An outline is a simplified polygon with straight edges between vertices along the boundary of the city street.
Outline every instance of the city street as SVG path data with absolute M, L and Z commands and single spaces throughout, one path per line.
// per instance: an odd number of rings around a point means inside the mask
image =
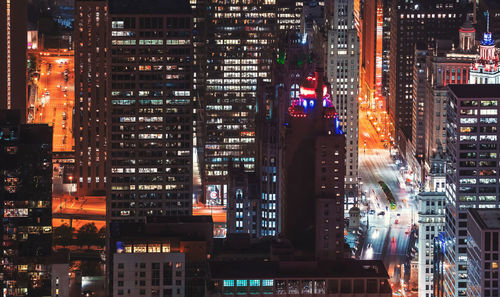
M 101 216 L 105 217 L 106 213 L 105 206 L 105 197 L 95 196 L 84 197 L 76 200 L 74 196 L 66 195 L 62 196 L 54 196 L 52 206 L 53 215 L 56 216 L 59 214 L 86 215 L 92 216 L 93 215 Z M 94 222 L 98 229 L 106 225 L 104 220 L 78 220 L 72 219 L 72 227 L 78 229 L 85 224 Z M 69 224 L 69 219 L 64 219 L 54 218 L 53 222 L 54 228 L 63 224 Z
M 72 117 L 74 101 L 74 58 L 72 53 L 68 52 L 61 56 L 56 53 L 52 53 L 49 55 L 38 55 L 38 62 L 40 65 L 40 75 L 37 86 L 38 90 L 37 97 L 35 103 L 35 112 L 34 123 L 41 123 L 48 124 L 53 127 L 53 151 L 73 151 L 73 147 L 74 143 L 72 127 Z M 65 79 L 65 72 L 67 69 L 67 79 Z
M 368 226 L 368 233 L 361 251 L 361 259 L 379 259 L 383 261 L 387 268 L 395 289 L 397 289 L 402 278 L 402 266 L 408 260 L 407 256 L 409 239 L 412 224 L 417 221 L 416 203 L 413 199 L 414 194 L 406 187 L 388 148 L 384 148 L 384 145 L 372 124 L 368 119 L 365 112 L 360 112 L 360 151 L 359 155 L 361 178 L 361 188 L 366 198 L 366 205 L 360 208 L 366 211 L 366 215 L 362 219 Z M 391 210 L 389 201 L 378 182 L 384 181 L 395 198 L 396 210 Z

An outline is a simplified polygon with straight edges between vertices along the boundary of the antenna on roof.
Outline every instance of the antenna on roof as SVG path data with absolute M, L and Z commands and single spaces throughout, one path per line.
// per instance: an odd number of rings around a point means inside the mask
M 489 12 L 488 10 L 484 12 L 484 14 L 486 17 L 487 25 L 486 32 L 489 33 L 489 29 L 490 17 Z

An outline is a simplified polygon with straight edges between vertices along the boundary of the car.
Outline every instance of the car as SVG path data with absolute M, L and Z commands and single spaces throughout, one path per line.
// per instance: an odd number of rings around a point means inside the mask
M 82 292 L 82 296 L 88 297 L 93 295 L 96 293 L 90 290 L 86 290 Z
M 369 242 L 367 245 L 367 248 L 371 248 L 372 246 L 371 242 L 370 244 Z
M 384 213 L 386 212 L 382 211 L 377 214 L 380 216 L 382 216 L 386 214 Z
M 67 116 L 66 112 L 63 112 L 62 115 L 63 120 L 66 120 Z
M 397 213 L 397 216 L 401 216 L 401 214 L 399 213 Z
M 375 214 L 375 210 L 373 209 L 372 208 L 369 212 L 369 214 Z

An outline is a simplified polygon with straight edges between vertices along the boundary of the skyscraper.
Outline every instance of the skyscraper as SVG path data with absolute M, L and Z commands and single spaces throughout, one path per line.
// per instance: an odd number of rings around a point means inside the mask
M 206 93 L 203 99 L 204 117 L 204 156 L 202 173 L 204 184 L 205 199 L 208 204 L 225 205 L 227 197 L 227 181 L 228 165 L 231 161 L 235 167 L 240 167 L 247 171 L 255 171 L 256 146 L 255 141 L 256 126 L 255 121 L 257 89 L 257 83 L 259 78 L 266 82 L 270 82 L 272 63 L 275 57 L 275 40 L 277 31 L 276 12 L 276 1 L 251 0 L 232 3 L 220 0 L 211 0 L 209 4 L 209 33 L 207 39 L 207 46 Z
M 2 163 L 0 174 L 0 198 L 2 202 L 0 209 L 2 220 L 2 233 L 0 276 L 1 274 L 0 286 L 3 296 L 18 296 L 22 295 L 37 296 L 45 296 L 50 295 L 50 277 L 47 271 L 42 268 L 43 262 L 42 258 L 51 254 L 52 246 L 52 128 L 47 125 L 33 125 L 21 124 L 20 111 L 1 110 L 0 115 L 0 159 Z
M 306 77 L 301 84 L 298 98 L 294 100 L 289 109 L 289 118 L 286 125 L 284 170 L 285 170 L 283 223 L 285 237 L 289 239 L 297 250 L 308 256 L 314 255 L 319 259 L 332 259 L 343 256 L 344 236 L 344 213 L 345 137 L 341 129 L 338 117 L 327 87 L 323 82 L 323 71 L 318 71 L 313 75 Z
M 500 99 L 500 85 L 450 85 L 448 93 L 447 132 L 447 153 L 448 157 L 447 170 L 447 184 L 446 193 L 447 199 L 446 226 L 445 283 L 444 291 L 446 296 L 466 296 L 467 283 L 468 279 L 467 270 L 467 216 L 466 209 L 471 208 L 499 208 L 498 180 L 500 155 L 498 144 L 499 130 L 498 115 Z
M 498 295 L 499 288 L 498 285 L 498 276 L 500 249 L 499 251 L 500 241 L 500 210 L 496 209 L 469 209 L 467 213 L 467 222 L 468 226 L 467 231 L 468 236 L 467 253 L 468 263 L 467 268 L 469 279 L 467 283 L 467 297 L 473 297 L 493 296 Z
M 389 115 L 395 123 L 396 134 L 395 138 L 397 143 L 402 144 L 412 137 L 411 131 L 413 80 L 413 71 L 415 59 L 415 44 L 420 43 L 431 46 L 435 40 L 455 36 L 458 29 L 463 23 L 466 16 L 468 5 L 454 0 L 424 1 L 413 1 L 393 0 L 391 10 L 390 72 L 389 95 L 387 104 Z
M 109 81 L 108 79 L 107 142 L 108 150 L 107 187 L 107 211 L 108 221 L 140 221 L 149 216 L 190 215 L 192 211 L 192 145 L 193 141 L 192 102 L 192 31 L 193 21 L 188 1 L 120 1 L 116 0 L 109 3 L 108 45 Z
M 466 21 L 461 27 L 459 31 L 459 46 L 453 49 L 453 43 L 449 40 L 438 40 L 429 52 L 426 62 L 427 66 L 427 94 L 425 98 L 424 106 L 425 130 L 425 143 L 424 156 L 427 164 L 431 164 L 431 158 L 437 153 L 446 151 L 447 93 L 447 86 L 451 84 L 467 84 L 469 81 L 470 67 L 476 58 L 475 49 L 475 30 L 470 21 Z
M 26 63 L 27 39 L 27 0 L 6 0 L 0 2 L 0 109 L 16 109 L 21 111 L 21 121 L 26 123 L 27 111 Z
M 368 102 L 371 108 L 375 108 L 378 106 L 377 101 L 382 100 L 382 57 L 383 41 L 384 9 L 383 0 L 378 0 L 374 1 L 366 1 L 363 8 L 362 35 L 361 52 L 360 50 L 361 71 L 360 76 L 361 80 L 360 85 L 360 95 L 362 99 Z
M 75 107 L 73 120 L 74 124 L 73 128 L 75 139 L 75 179 L 77 183 L 78 195 L 103 194 L 105 189 L 106 175 L 107 144 L 106 135 L 107 123 L 106 119 L 107 107 L 106 80 L 108 76 L 107 59 L 107 22 L 108 12 L 107 1 L 103 0 L 96 1 L 82 0 L 77 0 L 75 7 L 75 21 L 73 37 L 75 41 Z M 119 34 L 119 31 L 113 31 L 112 34 Z
M 326 15 L 329 20 L 328 35 L 327 58 L 327 76 L 332 92 L 333 103 L 338 113 L 340 122 L 342 129 L 345 133 L 346 143 L 346 158 L 345 163 L 346 167 L 345 174 L 346 197 L 345 208 L 346 210 L 353 206 L 357 202 L 358 190 L 358 164 L 359 104 L 358 100 L 359 82 L 359 76 L 360 44 L 353 13 L 355 0 L 347 1 L 334 1 L 335 8 L 332 15 Z

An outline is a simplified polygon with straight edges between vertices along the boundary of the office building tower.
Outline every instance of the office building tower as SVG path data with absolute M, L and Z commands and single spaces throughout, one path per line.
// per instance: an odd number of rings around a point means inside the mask
M 21 120 L 24 124 L 27 119 L 27 89 L 26 85 L 27 45 L 27 0 L 6 0 L 0 2 L 0 109 L 16 109 L 21 111 Z
M 286 122 L 284 171 L 285 169 L 283 226 L 285 238 L 290 239 L 296 249 L 306 255 L 314 255 L 319 259 L 332 259 L 343 256 L 344 238 L 344 211 L 345 137 L 341 129 L 338 117 L 327 87 L 323 82 L 323 72 L 319 71 L 314 74 L 305 78 L 300 87 L 299 96 L 289 108 L 289 117 Z
M 385 108 L 387 109 L 387 102 L 389 94 L 389 88 L 390 74 L 389 70 L 390 62 L 390 44 L 391 38 L 390 34 L 391 28 L 391 0 L 383 0 L 383 14 L 382 37 L 382 94 L 384 98 L 386 106 Z
M 3 296 L 45 296 L 50 295 L 50 275 L 45 267 L 43 258 L 51 254 L 52 244 L 52 128 L 47 125 L 32 125 L 22 124 L 19 110 L 1 110 L 0 115 L 0 159 L 2 163 L 0 174 L 0 190 L 2 225 L 2 235 L 0 275 L 0 285 Z
M 205 81 L 206 91 L 203 99 L 204 119 L 203 155 L 202 174 L 205 196 L 203 200 L 212 205 L 225 205 L 227 197 L 227 177 L 229 163 L 236 167 L 240 167 L 249 172 L 255 171 L 256 145 L 256 127 L 255 118 L 256 110 L 257 84 L 259 78 L 266 82 L 270 82 L 272 64 L 275 58 L 275 41 L 277 32 L 276 9 L 276 1 L 267 1 L 253 0 L 235 3 L 218 0 L 211 0 L 208 5 L 209 21 L 207 44 L 207 64 Z M 213 192 L 221 193 L 215 200 L 210 197 Z
M 289 0 L 276 0 L 277 8 L 277 27 L 281 33 L 285 33 L 288 31 L 299 31 L 300 29 L 301 14 L 303 5 L 303 1 Z
M 247 233 L 253 238 L 260 236 L 260 230 L 259 226 L 260 220 L 260 204 L 261 202 L 259 190 L 259 180 L 256 173 L 243 172 L 245 171 L 240 168 L 231 168 L 229 171 L 228 198 L 227 213 L 227 234 L 243 233 Z
M 328 28 L 327 61 L 327 70 L 328 83 L 330 84 L 333 103 L 338 113 L 341 126 L 346 138 L 346 158 L 345 163 L 346 167 L 345 174 L 346 200 L 344 204 L 346 212 L 357 203 L 358 189 L 358 165 L 359 103 L 358 99 L 359 83 L 359 67 L 360 53 L 358 32 L 355 26 L 355 22 L 353 13 L 354 7 L 354 0 L 347 1 L 334 1 L 335 8 L 332 16 L 327 17 L 332 20 Z
M 444 192 L 422 192 L 417 195 L 418 205 L 418 215 L 419 219 L 418 238 L 418 293 L 419 297 L 426 297 L 431 296 L 433 291 L 434 245 L 434 241 L 440 233 L 444 231 L 445 221 L 445 205 L 446 197 Z
M 428 93 L 424 102 L 425 134 L 425 144 L 424 155 L 426 166 L 426 172 L 429 172 L 429 165 L 434 155 L 446 151 L 447 93 L 447 86 L 453 84 L 466 84 L 469 82 L 470 66 L 476 60 L 475 31 L 470 21 L 466 21 L 459 29 L 459 40 L 458 47 L 453 46 L 452 40 L 437 40 L 433 46 L 429 48 L 429 52 L 427 55 L 427 85 Z
M 500 209 L 469 209 L 467 213 L 467 233 L 468 237 L 467 248 L 467 253 L 468 263 L 467 268 L 469 279 L 467 283 L 467 296 L 472 297 L 479 297 L 494 296 L 498 295 L 499 289 L 499 259 L 500 253 L 499 249 L 500 243 L 499 239 L 500 231 Z
M 291 91 L 286 91 L 284 85 L 275 81 L 274 84 L 268 84 L 258 87 L 258 97 L 257 140 L 257 171 L 259 184 L 260 211 L 257 215 L 260 219 L 258 228 L 260 231 L 260 236 L 272 236 L 280 234 L 282 230 L 282 223 L 283 191 L 282 187 L 283 179 L 283 161 L 284 121 L 285 111 L 289 104 Z M 293 74 L 285 71 L 284 76 L 288 77 Z M 275 70 L 278 71 L 282 70 L 282 67 Z
M 413 73 L 415 58 L 415 44 L 420 43 L 428 45 L 432 45 L 436 40 L 455 36 L 455 33 L 464 22 L 468 6 L 463 2 L 458 2 L 454 0 L 426 1 L 413 1 L 393 0 L 391 8 L 390 75 L 388 102 L 387 100 L 388 113 L 395 124 L 396 135 L 394 139 L 403 151 L 405 142 L 411 138 L 413 80 Z
M 495 42 L 492 37 L 492 33 L 487 31 L 483 34 L 483 38 L 479 47 L 479 57 L 471 67 L 470 72 L 470 84 L 500 84 L 500 67 L 499 60 L 496 47 L 495 46 Z
M 467 283 L 468 279 L 467 270 L 468 263 L 467 258 L 467 208 L 499 208 L 498 177 L 500 162 L 498 140 L 499 132 L 498 113 L 500 98 L 500 85 L 475 85 L 450 85 L 448 93 L 447 130 L 447 186 L 446 190 L 447 202 L 446 222 L 445 287 L 445 296 L 466 296 Z
M 423 164 L 425 144 L 425 123 L 424 119 L 425 113 L 425 101 L 427 96 L 426 71 L 426 59 L 428 52 L 426 47 L 420 49 L 418 45 L 415 48 L 415 57 L 413 73 L 413 91 L 412 126 L 412 135 L 411 142 L 409 142 L 409 147 L 406 152 L 407 153 L 406 158 L 409 166 L 415 174 L 414 177 L 420 184 L 424 178 L 422 175 L 423 171 Z
M 191 10 L 187 1 L 168 2 L 148 1 L 117 1 L 109 2 L 109 13 L 108 56 L 109 76 L 108 85 L 107 134 L 108 160 L 107 177 L 107 216 L 109 222 L 122 221 L 140 221 L 149 216 L 190 215 L 192 211 L 192 144 L 193 140 L 192 115 L 192 19 Z
M 370 108 L 375 109 L 385 105 L 379 101 L 383 101 L 382 94 L 382 65 L 383 43 L 384 9 L 384 0 L 377 0 L 375 1 L 366 1 L 363 8 L 362 35 L 360 55 L 360 95 L 361 99 L 368 103 Z
M 73 35 L 75 46 L 75 103 L 73 119 L 73 130 L 75 141 L 75 180 L 77 184 L 78 196 L 99 194 L 103 196 L 105 189 L 106 176 L 107 142 L 106 137 L 107 123 L 106 119 L 107 107 L 106 79 L 108 78 L 107 59 L 107 37 L 108 31 L 107 27 L 108 9 L 107 1 L 103 0 L 98 1 L 79 0 L 75 1 L 75 22 Z M 111 34 L 119 34 L 119 31 L 112 31 Z

